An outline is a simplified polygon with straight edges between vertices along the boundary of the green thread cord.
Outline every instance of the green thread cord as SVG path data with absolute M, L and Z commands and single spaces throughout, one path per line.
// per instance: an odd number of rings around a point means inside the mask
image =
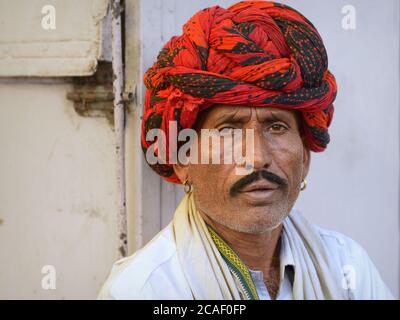
M 215 244 L 228 266 L 233 275 L 235 276 L 242 288 L 248 300 L 260 300 L 255 286 L 253 280 L 247 267 L 243 262 L 238 256 L 220 236 L 209 226 L 207 226 L 211 236 Z

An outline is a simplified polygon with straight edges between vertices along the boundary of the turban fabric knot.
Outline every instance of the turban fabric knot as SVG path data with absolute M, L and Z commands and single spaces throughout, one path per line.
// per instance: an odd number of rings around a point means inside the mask
M 326 50 L 318 32 L 311 22 L 297 11 L 285 5 L 267 1 L 242 1 L 226 9 L 216 6 L 199 11 L 183 26 L 183 35 L 173 37 L 161 50 L 155 63 L 144 75 L 144 81 L 147 88 L 143 115 L 141 145 L 145 152 L 154 141 L 146 141 L 146 133 L 152 129 L 162 129 L 168 138 L 168 121 L 177 121 L 177 130 L 194 127 L 199 112 L 217 104 L 242 105 L 291 109 L 300 111 L 302 122 L 302 133 L 309 149 L 316 152 L 323 151 L 329 142 L 328 128 L 332 118 L 334 109 L 332 104 L 336 96 L 337 88 L 335 79 L 328 69 L 328 60 Z M 151 164 L 151 166 L 160 176 L 169 181 L 179 183 L 171 164 Z M 164 141 L 167 149 L 169 141 Z

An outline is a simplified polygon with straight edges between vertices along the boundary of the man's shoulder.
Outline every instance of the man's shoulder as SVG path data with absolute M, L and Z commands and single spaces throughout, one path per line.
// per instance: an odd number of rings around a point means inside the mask
M 161 286 L 163 282 L 168 281 L 168 278 L 174 269 L 176 270 L 178 261 L 173 232 L 172 224 L 170 224 L 162 230 L 145 246 L 132 255 L 122 259 L 114 263 L 110 274 L 103 286 L 98 297 L 100 299 L 150 299 L 155 297 L 158 293 L 152 293 L 152 285 L 157 280 Z
M 339 266 L 342 271 L 352 266 L 360 268 L 360 267 L 364 267 L 366 262 L 370 260 L 370 259 L 365 249 L 356 241 L 350 237 L 340 232 L 324 228 L 313 224 L 312 226 L 320 237 L 330 257 L 337 261 Z
M 393 297 L 383 281 L 377 269 L 366 251 L 358 242 L 347 236 L 339 232 L 323 228 L 316 225 L 312 225 L 321 238 L 330 257 L 331 261 L 334 261 L 335 266 L 329 266 L 337 269 L 338 272 L 343 275 L 343 279 L 346 283 L 345 285 L 353 291 L 355 299 L 390 299 Z
M 313 233 L 318 236 L 330 258 L 331 262 L 334 261 L 338 262 L 342 266 L 347 262 L 358 260 L 362 260 L 369 256 L 360 244 L 348 236 L 340 232 L 325 228 L 315 224 L 308 221 L 298 209 L 293 209 L 292 214 L 309 226 L 314 231 Z
M 360 257 L 366 254 L 366 252 L 361 245 L 350 237 L 339 232 L 321 227 L 313 224 L 313 227 L 317 232 L 321 238 L 325 246 L 330 250 L 336 251 L 344 253 L 350 257 Z

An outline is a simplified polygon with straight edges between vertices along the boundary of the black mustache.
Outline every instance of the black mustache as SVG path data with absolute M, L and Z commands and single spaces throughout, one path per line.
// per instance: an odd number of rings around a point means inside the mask
M 262 179 L 266 179 L 268 181 L 276 184 L 280 187 L 286 187 L 289 183 L 284 179 L 273 173 L 265 170 L 260 170 L 262 171 L 255 171 L 239 180 L 231 187 L 230 192 L 230 196 L 234 196 L 238 193 L 245 187 L 250 184 L 254 182 Z

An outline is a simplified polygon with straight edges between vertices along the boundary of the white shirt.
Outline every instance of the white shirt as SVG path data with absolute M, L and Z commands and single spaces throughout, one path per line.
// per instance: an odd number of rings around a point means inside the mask
M 278 300 L 293 300 L 293 293 L 292 289 L 293 285 L 295 268 L 295 264 L 293 256 L 289 246 L 287 237 L 284 228 L 280 240 L 281 249 L 280 247 L 280 280 L 279 289 L 276 298 Z M 252 278 L 256 288 L 260 300 L 271 300 L 270 295 L 264 282 L 264 277 L 262 271 L 249 269 Z
M 189 300 L 193 299 L 190 289 L 181 270 L 173 235 L 172 223 L 162 230 L 144 247 L 131 256 L 120 260 L 115 263 L 107 280 L 99 293 L 98 299 L 156 299 L 165 300 L 180 299 Z M 342 285 L 351 288 L 355 299 L 393 299 L 392 295 L 382 280 L 377 270 L 363 248 L 353 240 L 337 232 L 327 230 L 314 226 L 331 256 L 335 259 L 338 270 L 343 276 Z M 280 266 L 280 288 L 276 299 L 293 300 L 292 288 L 293 277 L 290 273 L 290 266 L 295 273 L 296 268 L 284 230 L 281 239 Z M 251 274 L 261 300 L 271 299 L 264 284 L 262 272 L 251 270 Z

